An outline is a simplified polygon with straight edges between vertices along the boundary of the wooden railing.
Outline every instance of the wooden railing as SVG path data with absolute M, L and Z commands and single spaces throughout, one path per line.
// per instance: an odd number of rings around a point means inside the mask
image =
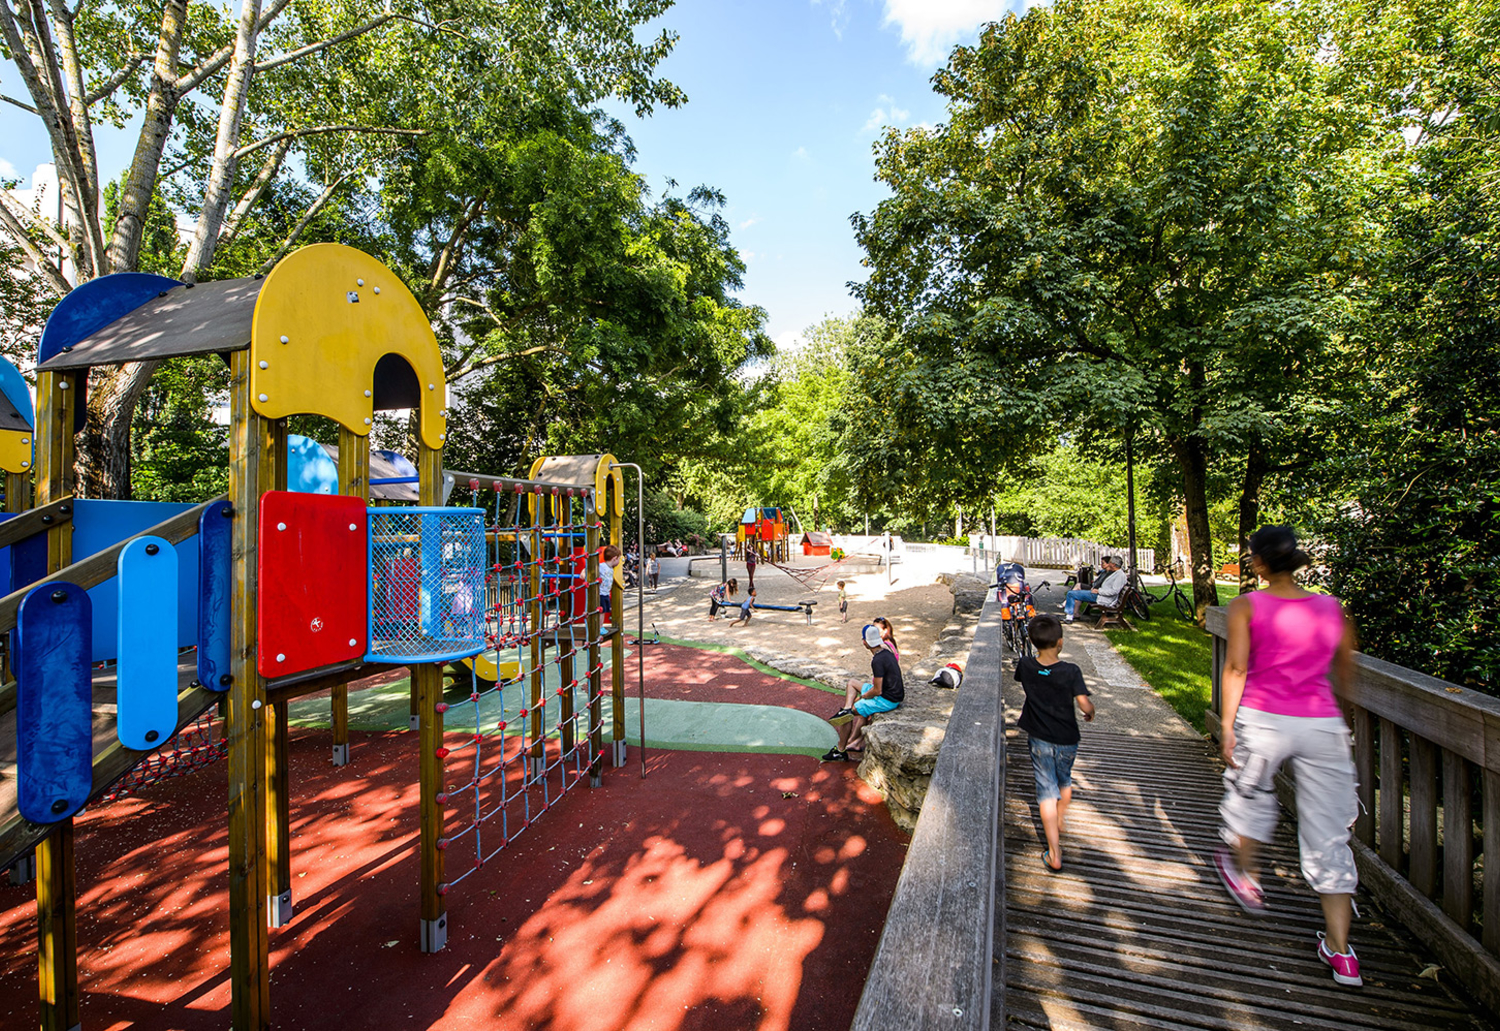
M 1354 683 L 1337 691 L 1351 721 L 1361 811 L 1354 828 L 1354 848 L 1364 886 L 1438 956 L 1439 962 L 1489 1008 L 1500 1013 L 1500 700 L 1367 656 L 1358 656 Z M 1209 733 L 1219 738 L 1220 691 L 1227 636 L 1226 609 L 1212 608 L 1206 624 L 1214 637 Z
M 984 606 L 968 659 L 966 680 L 957 695 L 932 777 L 853 1024 L 854 1031 L 983 1031 L 1004 1028 L 1004 902 L 1003 802 L 1005 786 L 1005 756 L 1001 682 L 1003 653 L 998 605 L 992 599 Z

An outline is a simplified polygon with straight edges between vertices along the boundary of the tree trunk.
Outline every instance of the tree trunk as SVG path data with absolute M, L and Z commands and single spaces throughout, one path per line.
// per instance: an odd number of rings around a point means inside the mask
M 1199 627 L 1204 625 L 1207 607 L 1218 604 L 1214 575 L 1212 542 L 1206 493 L 1207 481 L 1207 456 L 1201 442 L 1189 438 L 1171 443 L 1183 476 L 1183 487 L 1196 618 Z
M 127 364 L 90 383 L 87 402 L 88 420 L 77 450 L 77 496 L 86 498 L 127 499 L 131 497 L 130 474 L 131 430 L 133 415 L 137 403 L 161 361 L 154 360 Z
M 112 228 L 108 254 L 109 271 L 135 271 L 144 230 L 145 219 L 159 174 L 161 158 L 179 102 L 176 80 L 180 41 L 187 17 L 186 0 L 167 0 L 163 7 L 162 21 L 141 130 L 130 166 L 120 191 L 115 224 Z
M 1238 536 L 1239 592 L 1243 594 L 1255 590 L 1258 581 L 1251 566 L 1249 536 L 1256 531 L 1260 515 L 1261 488 L 1268 470 L 1263 445 L 1257 440 L 1253 440 L 1249 448 L 1239 506 Z
M 211 266 L 232 197 L 241 129 L 253 72 L 259 33 L 261 6 L 259 0 L 242 0 L 242 10 L 219 117 L 214 153 L 199 219 L 183 265 L 184 278 L 193 281 Z

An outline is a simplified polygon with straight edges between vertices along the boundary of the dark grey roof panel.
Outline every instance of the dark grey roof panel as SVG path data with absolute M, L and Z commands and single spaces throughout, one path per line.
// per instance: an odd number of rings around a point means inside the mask
M 234 351 L 249 347 L 254 306 L 264 279 L 236 279 L 176 287 L 130 312 L 38 366 L 40 370 L 51 371 L 120 364 L 139 360 Z
M 0 390 L 0 430 L 31 430 L 32 428 L 25 417 L 4 393 Z

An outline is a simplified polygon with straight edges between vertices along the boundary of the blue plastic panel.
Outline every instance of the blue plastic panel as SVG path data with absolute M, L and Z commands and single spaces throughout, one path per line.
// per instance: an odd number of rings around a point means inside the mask
M 10 589 L 14 591 L 34 583 L 47 575 L 47 533 L 37 533 L 10 546 L 7 550 L 9 554 L 8 573 L 10 580 Z
M 337 462 L 330 456 L 323 445 L 302 435 L 289 434 L 287 438 L 288 460 L 288 472 L 287 487 L 289 491 L 305 493 L 339 494 L 339 482 Z
M 48 318 L 39 343 L 38 364 L 69 348 L 152 299 L 180 284 L 177 280 L 146 273 L 123 272 L 100 277 L 80 283 L 61 299 Z M 83 429 L 87 419 L 86 394 L 87 376 L 78 376 L 78 395 L 75 399 L 75 431 Z
M 230 684 L 230 624 L 232 611 L 231 540 L 233 508 L 227 501 L 206 510 L 200 518 L 198 535 L 199 563 L 197 662 L 197 678 L 200 684 L 214 691 L 226 691 Z
M 61 299 L 49 317 L 39 343 L 38 365 L 67 348 L 74 345 L 165 291 L 179 285 L 179 281 L 147 273 L 124 272 L 100 277 L 81 283 Z
M 148 750 L 163 745 L 176 729 L 177 705 L 177 655 L 176 632 L 179 589 L 177 551 L 162 537 L 145 536 L 131 541 L 120 554 L 117 565 L 119 601 L 117 643 L 117 735 L 122 744 L 135 750 Z
M 11 546 L 0 548 L 0 597 L 12 592 L 11 559 Z M 15 517 L 15 513 L 0 513 L 0 523 Z
M 14 364 L 5 358 L 0 358 L 0 390 L 34 430 L 35 418 L 32 398 L 26 382 Z
M 54 823 L 74 815 L 87 801 L 92 785 L 91 605 L 88 595 L 75 584 L 55 581 L 32 590 L 21 602 L 17 617 L 14 664 L 18 683 L 17 718 L 17 783 L 19 811 L 26 819 L 40 823 Z
M 186 504 L 79 499 L 74 504 L 73 560 L 77 561 L 102 551 L 194 506 Z M 176 616 L 177 644 L 183 648 L 197 644 L 198 596 L 198 543 L 190 538 L 175 547 L 178 554 L 179 604 Z M 113 578 L 89 590 L 93 606 L 93 662 L 115 659 L 118 619 L 118 582 Z

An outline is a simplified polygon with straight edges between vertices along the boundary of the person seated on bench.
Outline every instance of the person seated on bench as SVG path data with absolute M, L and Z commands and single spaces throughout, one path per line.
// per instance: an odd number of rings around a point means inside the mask
M 1127 578 L 1121 568 L 1122 562 L 1118 556 L 1110 555 L 1104 557 L 1101 562 L 1105 575 L 1095 590 L 1074 589 L 1067 592 L 1064 604 L 1064 611 L 1067 623 L 1074 623 L 1077 602 L 1093 603 L 1107 609 L 1118 608 L 1123 593 L 1127 584 Z
M 904 699 L 904 684 L 898 659 L 877 626 L 870 624 L 862 628 L 862 642 L 871 655 L 872 681 L 862 684 L 856 679 L 850 679 L 847 686 L 845 706 L 828 720 L 836 727 L 839 737 L 838 744 L 822 757 L 822 761 L 850 761 L 852 752 L 863 754 L 863 728 L 876 714 L 896 710 Z

